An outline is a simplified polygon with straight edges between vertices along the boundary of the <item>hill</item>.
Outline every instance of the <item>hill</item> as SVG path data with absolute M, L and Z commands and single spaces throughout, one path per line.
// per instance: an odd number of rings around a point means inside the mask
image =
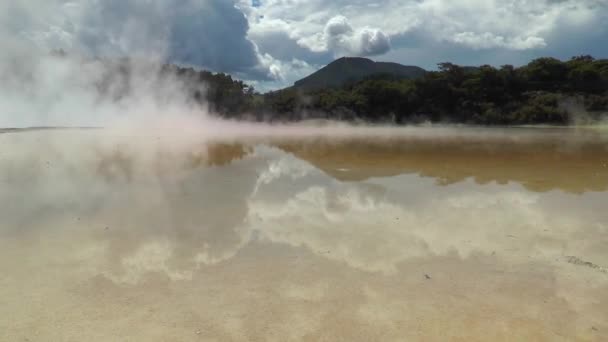
M 425 72 L 420 68 L 404 67 L 394 63 L 379 63 L 359 58 L 346 58 L 338 60 L 316 73 L 296 83 L 296 86 L 265 94 L 258 111 L 266 118 L 284 121 L 308 119 L 324 119 L 392 123 L 415 123 L 426 122 L 459 123 L 487 125 L 570 124 L 593 123 L 605 120 L 608 115 L 608 59 L 598 59 L 584 55 L 564 61 L 549 57 L 535 59 L 528 64 L 520 67 L 505 65 L 498 68 L 488 65 L 476 67 L 456 65 L 448 62 L 438 64 L 438 70 Z M 422 75 L 409 74 L 404 70 L 422 70 Z M 375 76 L 387 71 L 394 71 L 386 76 Z
M 374 75 L 387 75 L 394 78 L 401 79 L 414 79 L 419 78 L 425 75 L 426 71 L 420 67 L 412 66 L 405 66 L 397 63 L 381 62 L 375 62 L 369 59 L 354 57 L 344 57 L 334 61 L 323 68 L 305 78 L 295 82 L 294 87 L 299 89 L 310 90 L 325 88 L 333 88 L 342 86 L 350 82 L 356 82 Z

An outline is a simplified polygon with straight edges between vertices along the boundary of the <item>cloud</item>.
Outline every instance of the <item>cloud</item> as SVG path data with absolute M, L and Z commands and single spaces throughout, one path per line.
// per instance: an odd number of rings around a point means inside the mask
M 371 56 L 383 54 L 390 50 L 391 46 L 389 36 L 379 29 L 366 26 L 357 29 L 353 27 L 348 19 L 340 14 L 329 19 L 323 27 L 313 34 L 309 35 L 301 35 L 296 32 L 287 33 L 290 29 L 290 25 L 283 21 L 274 21 L 268 25 L 264 25 L 254 30 L 253 36 L 263 40 L 265 35 L 271 34 L 274 36 L 280 35 L 280 32 L 284 32 L 283 38 L 287 37 L 298 44 L 300 49 L 304 48 L 316 54 L 322 54 L 329 53 L 332 57 L 348 55 L 351 56 Z
M 56 0 L 46 4 L 41 1 L 34 0 L 42 5 L 38 8 L 30 3 L 5 5 L 10 11 L 12 19 L 7 15 L 2 21 L 12 35 L 22 37 L 45 50 L 62 48 L 96 56 L 143 56 L 149 58 L 164 59 L 177 63 L 197 66 L 220 72 L 227 72 L 254 79 L 271 79 L 272 73 L 263 68 L 257 47 L 248 37 L 249 23 L 242 11 L 235 6 L 235 1 L 215 0 L 159 0 L 155 1 L 135 0 L 78 0 L 74 1 Z
M 390 38 L 386 34 L 381 31 L 377 29 L 372 29 L 366 28 L 361 31 L 359 38 L 359 49 L 361 55 L 366 56 L 371 56 L 376 55 L 383 54 L 390 50 L 391 47 L 390 42 Z
M 101 48 L 125 54 L 134 52 L 151 53 L 163 53 L 169 61 L 200 66 L 216 71 L 246 74 L 255 78 L 265 78 L 264 70 L 260 70 L 260 61 L 256 46 L 246 37 L 249 29 L 247 20 L 241 11 L 234 6 L 234 1 L 210 0 L 201 1 L 185 0 L 171 1 L 167 0 L 157 1 L 150 5 L 148 1 L 134 0 L 130 1 L 112 0 L 110 1 L 95 1 L 86 10 L 84 21 L 86 28 L 79 33 L 79 40 L 88 50 L 97 51 Z
M 573 54 L 592 53 L 599 57 L 608 54 L 608 48 L 600 43 L 606 32 L 603 24 L 608 18 L 608 6 L 604 0 L 541 0 L 532 2 L 524 0 L 470 0 L 464 1 L 430 0 L 337 0 L 329 3 L 321 0 L 157 0 L 153 1 L 139 0 L 33 0 L 25 2 L 6 2 L 0 5 L 0 26 L 4 32 L 3 40 L 27 41 L 42 49 L 60 48 L 85 51 L 92 54 L 133 54 L 161 56 L 176 62 L 231 73 L 242 79 L 255 81 L 269 88 L 287 85 L 301 75 L 298 65 L 305 63 L 313 69 L 321 67 L 339 56 L 368 56 L 396 62 L 432 67 L 435 63 L 448 60 L 465 64 L 522 64 L 537 56 L 550 55 L 566 59 Z
M 199 268 L 232 259 L 251 243 L 262 241 L 308 250 L 319 257 L 366 272 L 395 273 L 402 262 L 438 256 L 457 256 L 464 259 L 477 255 L 497 253 L 528 262 L 531 255 L 538 261 L 551 261 L 563 255 L 578 255 L 583 259 L 591 259 L 605 245 L 590 238 L 606 228 L 600 216 L 580 216 L 582 209 L 599 200 L 591 195 L 581 195 L 573 208 L 569 195 L 562 193 L 542 194 L 530 192 L 515 184 L 488 184 L 481 186 L 469 180 L 447 186 L 438 186 L 434 179 L 411 175 L 380 177 L 358 182 L 339 182 L 306 161 L 272 148 L 259 146 L 253 149 L 237 144 L 211 144 L 199 135 L 177 139 L 173 133 L 163 136 L 162 142 L 151 144 L 148 136 L 136 128 L 128 134 L 124 131 L 67 132 L 63 131 L 0 135 L 0 141 L 11 148 L 0 161 L 0 170 L 8 181 L 0 197 L 6 203 L 20 203 L 16 206 L 0 207 L 6 228 L 18 232 L 57 227 L 79 228 L 80 218 L 94 231 L 109 226 L 113 234 L 101 236 L 103 247 L 95 259 L 105 276 L 118 283 L 136 284 L 151 273 L 165 274 L 171 280 L 190 279 Z M 127 195 L 117 195 L 115 188 L 120 187 Z M 39 159 L 42 140 L 45 158 Z M 223 132 L 236 128 L 223 124 Z
M 515 37 L 508 39 L 502 36 L 496 35 L 489 32 L 482 33 L 480 34 L 472 32 L 462 32 L 454 35 L 451 39 L 454 43 L 462 44 L 477 49 L 504 48 L 518 50 L 524 50 L 536 48 L 541 48 L 547 45 L 543 38 L 531 36 L 529 37 Z
M 314 67 L 304 61 L 295 58 L 290 61 L 285 61 L 274 59 L 271 55 L 267 54 L 263 55 L 263 59 L 262 63 L 269 69 L 272 74 L 274 79 L 279 80 L 284 80 L 292 74 L 298 74 L 301 78 L 315 71 Z
M 338 55 L 370 56 L 383 54 L 390 50 L 390 39 L 385 33 L 378 29 L 366 27 L 358 30 L 354 30 L 347 18 L 343 16 L 337 16 L 330 19 L 325 27 L 322 40 L 324 41 L 326 49 L 333 51 Z
M 328 63 L 337 55 L 351 55 L 374 56 L 379 59 L 431 67 L 438 62 L 449 60 L 467 64 L 522 64 L 537 56 L 552 55 L 567 59 L 572 53 L 578 54 L 590 51 L 599 57 L 608 53 L 608 48 L 601 48 L 596 38 L 598 30 L 604 32 L 601 23 L 608 19 L 608 9 L 605 1 L 543 0 L 532 2 L 521 0 L 471 0 L 458 2 L 442 0 L 407 0 L 403 1 L 385 0 L 339 0 L 329 3 L 319 0 L 264 0 L 254 7 L 244 0 L 238 3 L 250 22 L 250 38 L 276 58 L 289 60 L 294 57 L 313 64 L 323 65 Z M 278 39 L 275 45 L 288 46 L 288 50 L 273 54 L 279 49 L 268 41 Z
M 248 222 L 259 235 L 275 243 L 306 248 L 321 257 L 336 261 L 363 271 L 390 274 L 396 272 L 402 262 L 418 258 L 455 255 L 465 259 L 478 254 L 509 253 L 512 257 L 527 258 L 532 255 L 544 260 L 554 260 L 564 253 L 568 255 L 577 250 L 576 243 L 555 245 L 555 241 L 574 241 L 578 229 L 587 225 L 580 218 L 552 207 L 550 197 L 526 191 L 521 186 L 512 184 L 476 186 L 469 180 L 443 187 L 437 187 L 433 180 L 411 175 L 372 179 L 356 183 L 333 181 L 309 164 L 292 156 L 279 156 L 261 173 L 254 191 L 248 202 Z M 602 225 L 591 226 L 595 229 L 603 229 Z M 507 238 L 511 234 L 518 239 Z
M 353 33 L 353 30 L 351 26 L 346 17 L 342 16 L 337 16 L 330 19 L 325 27 L 325 35 L 329 37 L 338 37 L 344 35 L 349 35 Z

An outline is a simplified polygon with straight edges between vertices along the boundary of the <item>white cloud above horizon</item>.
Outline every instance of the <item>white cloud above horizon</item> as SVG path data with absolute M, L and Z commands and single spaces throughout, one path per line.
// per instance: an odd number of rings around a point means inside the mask
M 61 0 L 15 2 L 0 0 L 0 27 L 9 39 L 27 41 L 42 49 L 60 48 L 84 51 L 93 54 L 133 54 L 154 55 L 176 62 L 229 73 L 257 85 L 259 89 L 266 90 L 289 85 L 295 80 L 341 56 L 370 56 L 376 59 L 431 68 L 437 63 L 447 60 L 462 64 L 522 64 L 535 57 L 546 55 L 564 58 L 579 54 L 593 54 L 597 57 L 607 57 L 608 48 L 600 42 L 608 40 L 608 8 L 608 0 L 541 0 L 532 2 L 524 0 L 467 0 L 458 2 L 443 0 L 340 0 L 329 2 L 318 0 Z

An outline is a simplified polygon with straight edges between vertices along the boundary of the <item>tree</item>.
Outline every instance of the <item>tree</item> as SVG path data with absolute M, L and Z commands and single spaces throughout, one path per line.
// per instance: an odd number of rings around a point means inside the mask
M 566 64 L 555 58 L 539 58 L 534 60 L 525 67 L 523 68 L 523 72 L 529 85 L 536 90 L 557 90 L 562 88 L 567 81 L 568 68 Z

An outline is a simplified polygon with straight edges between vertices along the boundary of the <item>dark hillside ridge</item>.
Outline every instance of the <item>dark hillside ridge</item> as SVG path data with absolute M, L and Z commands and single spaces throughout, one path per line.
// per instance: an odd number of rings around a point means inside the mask
M 293 87 L 306 90 L 311 90 L 340 87 L 348 83 L 356 82 L 375 75 L 386 75 L 400 79 L 415 79 L 423 77 L 426 73 L 425 69 L 415 66 L 405 66 L 397 63 L 383 62 L 375 62 L 367 58 L 351 57 L 344 57 L 334 61 L 316 72 L 296 82 Z
M 415 67 L 405 67 L 395 63 L 378 63 L 362 58 L 342 58 L 289 88 L 266 94 L 260 104 L 266 119 L 288 121 L 307 119 L 322 119 L 402 124 L 430 122 L 490 125 L 520 125 L 543 124 L 557 125 L 601 123 L 608 119 L 608 59 L 596 59 L 586 54 L 564 61 L 549 57 L 538 58 L 523 66 L 504 65 L 498 68 L 489 65 L 475 66 L 460 66 L 449 62 L 439 63 L 436 71 L 426 71 Z M 398 73 L 404 77 L 391 76 L 391 71 Z

